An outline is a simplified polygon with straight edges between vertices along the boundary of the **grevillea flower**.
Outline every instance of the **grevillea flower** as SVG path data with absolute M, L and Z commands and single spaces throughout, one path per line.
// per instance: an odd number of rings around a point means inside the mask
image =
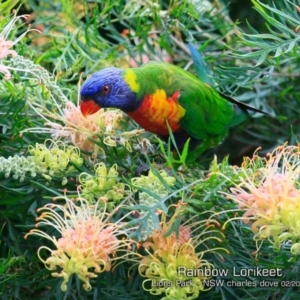
M 117 223 L 111 223 L 109 220 L 110 215 L 106 213 L 104 209 L 99 210 L 100 200 L 94 205 L 90 205 L 90 203 L 79 196 L 75 203 L 66 197 L 57 197 L 56 200 L 62 199 L 67 203 L 64 205 L 50 203 L 37 210 L 42 213 L 37 219 L 37 227 L 44 225 L 52 227 L 60 234 L 60 237 L 51 236 L 40 229 L 33 229 L 24 237 L 26 238 L 30 235 L 36 235 L 47 239 L 51 241 L 55 247 L 55 250 L 45 246 L 40 247 L 38 251 L 38 257 L 52 273 L 53 277 L 61 277 L 63 280 L 61 286 L 62 291 L 66 291 L 69 279 L 72 274 L 76 274 L 83 283 L 83 287 L 86 291 L 91 290 L 90 278 L 95 278 L 101 272 L 112 270 L 112 262 L 120 258 L 116 257 L 116 251 L 126 251 L 129 246 L 129 240 L 119 239 L 127 236 L 127 229 L 123 229 L 121 218 Z M 46 260 L 41 257 L 46 254 L 44 250 L 49 251 L 50 255 Z
M 0 32 L 0 73 L 4 73 L 4 78 L 5 80 L 9 80 L 11 78 L 11 74 L 10 70 L 13 70 L 14 68 L 9 67 L 3 64 L 2 60 L 6 58 L 10 55 L 10 56 L 14 57 L 18 55 L 16 51 L 11 49 L 11 48 L 19 42 L 29 31 L 37 31 L 39 30 L 29 28 L 22 34 L 16 39 L 14 41 L 8 40 L 8 38 L 17 21 L 21 19 L 25 19 L 26 20 L 29 16 L 30 15 L 26 15 L 16 16 L 16 10 L 13 17 Z
M 79 166 L 84 162 L 80 156 L 80 150 L 76 147 L 68 145 L 61 141 L 54 142 L 53 140 L 46 140 L 44 144 L 36 144 L 35 147 L 30 145 L 28 148 L 29 153 L 32 155 L 33 161 L 35 165 L 38 172 L 42 173 L 47 180 L 51 180 L 52 176 L 61 176 L 65 174 L 69 173 L 75 170 L 74 166 L 69 163 L 72 162 Z M 63 183 L 66 183 L 66 178 L 63 178 Z
M 27 173 L 29 173 L 31 177 L 35 177 L 38 171 L 38 167 L 36 165 L 32 156 L 27 157 L 15 155 L 13 156 L 9 156 L 8 158 L 0 157 L 0 173 L 4 173 L 5 178 L 7 178 L 12 175 L 13 179 L 19 179 L 20 182 L 23 182 Z
M 149 174 L 146 176 L 143 175 L 139 177 L 131 178 L 132 185 L 138 188 L 143 188 L 148 190 L 155 194 L 160 198 L 166 197 L 170 191 L 166 187 L 166 185 L 170 186 L 170 187 L 174 185 L 176 180 L 174 177 L 168 175 L 165 170 L 157 171 L 159 175 L 158 176 L 149 169 Z M 143 205 L 151 206 L 157 203 L 160 199 L 152 197 L 149 193 L 141 191 L 139 195 L 140 204 L 145 204 Z
M 65 106 L 61 120 L 65 124 L 64 126 L 57 123 L 49 122 L 44 125 L 48 126 L 52 128 L 51 133 L 53 138 L 63 137 L 67 139 L 84 151 L 90 151 L 97 154 L 100 149 L 100 147 L 90 140 L 96 140 L 98 135 L 104 132 L 104 143 L 110 146 L 116 146 L 116 142 L 109 136 L 118 128 L 120 128 L 119 122 L 122 118 L 122 113 L 117 110 L 105 112 L 102 108 L 96 113 L 85 118 L 80 111 L 80 107 L 71 102 L 67 102 Z
M 267 239 L 273 244 L 275 250 L 279 250 L 283 242 L 291 242 L 291 252 L 296 255 L 300 254 L 300 184 L 299 180 L 300 174 L 300 146 L 289 146 L 285 145 L 277 147 L 273 152 L 268 154 L 261 164 L 263 160 L 256 155 L 251 159 L 244 160 L 244 165 L 248 169 L 244 169 L 244 173 L 240 183 L 231 189 L 231 193 L 226 193 L 227 197 L 235 201 L 238 205 L 240 209 L 246 210 L 242 219 L 245 224 L 251 222 L 251 229 L 255 234 L 255 239 L 257 243 Z M 262 167 L 257 168 L 258 165 Z
M 118 203 L 124 197 L 125 189 L 125 184 L 121 182 L 118 182 L 118 176 L 117 165 L 115 164 L 108 169 L 104 163 L 99 163 L 94 165 L 95 172 L 95 176 L 88 173 L 81 173 L 78 178 L 80 184 L 81 194 L 83 198 L 87 199 L 90 203 L 94 202 L 95 198 L 104 197 L 108 200 L 112 200 L 112 202 L 107 202 L 107 210 L 110 211 L 115 208 L 115 203 Z
M 75 164 L 78 166 L 82 165 L 83 161 L 80 155 L 80 150 L 76 147 L 64 144 L 62 141 L 56 142 L 47 139 L 44 144 L 35 143 L 37 144 L 34 146 L 30 145 L 27 150 L 31 155 L 25 157 L 16 155 L 6 158 L 0 157 L 0 173 L 3 173 L 7 179 L 11 174 L 15 180 L 19 178 L 20 182 L 24 181 L 26 174 L 29 173 L 31 177 L 35 177 L 37 173 L 39 173 L 48 180 L 52 180 L 52 176 L 62 177 L 62 184 L 66 184 L 67 182 L 66 174 L 73 172 L 75 168 L 71 163 Z
M 162 213 L 160 227 L 154 231 L 147 241 L 141 244 L 144 248 L 148 255 L 142 258 L 139 265 L 139 271 L 140 275 L 147 278 L 143 283 L 143 288 L 154 295 L 158 295 L 165 294 L 166 296 L 161 298 L 166 300 L 177 299 L 194 299 L 198 297 L 200 292 L 208 289 L 205 286 L 205 281 L 210 278 L 204 270 L 213 269 L 213 265 L 203 258 L 205 252 L 212 252 L 217 249 L 227 250 L 222 248 L 208 249 L 197 252 L 197 248 L 206 241 L 211 240 L 221 241 L 217 236 L 221 233 L 211 229 L 219 225 L 217 221 L 213 220 L 208 224 L 206 220 L 192 223 L 179 225 L 178 230 L 173 232 L 175 221 L 178 225 L 178 220 L 182 211 L 182 203 L 179 203 L 174 214 L 171 219 L 167 222 L 166 214 Z M 199 272 L 198 277 L 184 272 L 179 272 L 180 268 L 195 270 L 203 270 Z M 194 233 L 200 229 L 200 233 L 196 234 Z M 189 282 L 188 285 L 183 283 Z
M 107 110 L 101 109 L 94 114 L 84 117 L 81 112 L 79 106 L 67 100 L 62 110 L 58 109 L 54 111 L 50 111 L 46 108 L 35 103 L 31 103 L 32 108 L 43 118 L 46 119 L 45 128 L 30 128 L 23 131 L 24 132 L 28 131 L 42 133 L 40 132 L 50 133 L 53 139 L 63 138 L 66 142 L 70 142 L 84 151 L 92 152 L 95 157 L 100 153 L 104 156 L 105 154 L 104 150 L 99 146 L 97 142 L 100 136 L 103 137 L 103 143 L 108 146 L 112 147 L 116 147 L 118 144 L 125 147 L 128 151 L 132 151 L 131 145 L 129 140 L 134 137 L 139 137 L 140 141 L 140 146 L 139 147 L 143 152 L 145 143 L 144 139 L 139 136 L 145 131 L 143 130 L 122 131 L 121 122 L 124 116 L 122 112 L 116 109 L 112 110 Z M 56 122 L 50 120 L 52 120 L 58 121 Z

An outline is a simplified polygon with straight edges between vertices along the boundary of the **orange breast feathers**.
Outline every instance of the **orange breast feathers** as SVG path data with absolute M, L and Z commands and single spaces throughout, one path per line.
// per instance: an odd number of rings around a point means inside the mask
M 140 107 L 133 112 L 127 113 L 131 118 L 135 120 L 138 124 L 146 130 L 154 133 L 160 135 L 167 135 L 169 134 L 167 125 L 167 121 L 173 133 L 181 128 L 179 123 L 182 118 L 185 114 L 185 109 L 178 103 L 178 99 L 180 95 L 180 91 L 176 91 L 171 97 L 168 97 L 163 89 L 158 89 L 154 94 L 145 96 Z

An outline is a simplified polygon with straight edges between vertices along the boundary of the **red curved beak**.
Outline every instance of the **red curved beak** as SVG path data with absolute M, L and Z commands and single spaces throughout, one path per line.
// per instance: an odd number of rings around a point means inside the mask
M 101 107 L 93 100 L 89 100 L 85 101 L 81 101 L 80 103 L 80 107 L 81 113 L 82 113 L 84 117 L 88 117 L 86 116 L 96 113 Z

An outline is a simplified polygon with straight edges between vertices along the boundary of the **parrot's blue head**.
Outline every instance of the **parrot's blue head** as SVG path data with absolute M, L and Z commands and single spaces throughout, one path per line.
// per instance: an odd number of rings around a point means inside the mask
M 117 68 L 112 67 L 103 69 L 95 73 L 85 81 L 82 87 L 80 92 L 81 100 L 80 106 L 82 114 L 85 116 L 92 114 L 96 112 L 101 108 L 105 108 L 110 107 L 119 108 L 125 112 L 129 112 L 133 111 L 138 107 L 139 103 L 137 99 L 136 93 L 133 92 L 125 81 L 123 76 L 124 70 Z

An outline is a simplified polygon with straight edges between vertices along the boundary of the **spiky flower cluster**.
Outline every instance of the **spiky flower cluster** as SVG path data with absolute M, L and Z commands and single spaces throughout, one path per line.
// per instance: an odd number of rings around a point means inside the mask
M 133 178 L 131 179 L 132 185 L 138 188 L 143 188 L 150 191 L 155 194 L 159 198 L 155 198 L 148 193 L 143 191 L 139 191 L 139 199 L 140 203 L 148 206 L 152 206 L 158 203 L 159 199 L 167 196 L 170 191 L 165 186 L 173 186 L 176 180 L 174 177 L 168 175 L 165 170 L 158 171 L 158 176 L 150 170 L 148 176 L 143 175 L 139 177 Z
M 24 237 L 26 238 L 30 235 L 36 235 L 50 240 L 55 246 L 54 250 L 44 246 L 40 247 L 38 251 L 39 258 L 52 273 L 53 277 L 61 277 L 63 280 L 61 286 L 62 291 L 66 291 L 68 282 L 72 274 L 76 274 L 83 283 L 83 288 L 88 291 L 92 288 L 89 279 L 97 277 L 98 273 L 111 270 L 113 261 L 117 260 L 116 252 L 120 250 L 126 251 L 127 247 L 130 247 L 129 240 L 119 239 L 120 236 L 125 237 L 127 233 L 122 224 L 122 218 L 116 223 L 109 222 L 109 216 L 104 209 L 99 209 L 100 203 L 104 200 L 100 200 L 93 206 L 87 201 L 79 196 L 75 203 L 66 197 L 59 197 L 55 200 L 63 199 L 67 205 L 54 204 L 50 203 L 39 209 L 38 212 L 42 212 L 38 218 L 36 227 L 44 225 L 52 227 L 59 233 L 60 237 L 55 237 L 39 229 L 33 229 Z M 41 257 L 45 255 L 45 250 L 50 252 L 50 256 L 45 259 Z
M 99 153 L 103 156 L 105 156 L 105 150 L 98 144 L 99 137 L 103 138 L 101 142 L 110 147 L 116 147 L 118 144 L 125 147 L 128 151 L 132 151 L 130 140 L 134 137 L 139 137 L 139 148 L 143 149 L 145 145 L 145 139 L 140 137 L 144 130 L 140 130 L 122 131 L 121 121 L 123 120 L 124 116 L 122 112 L 116 109 L 112 110 L 107 110 L 101 109 L 92 115 L 85 117 L 82 114 L 79 106 L 69 101 L 66 101 L 62 110 L 50 111 L 45 107 L 33 102 L 30 105 L 41 117 L 47 120 L 44 128 L 30 128 L 23 131 L 50 133 L 53 139 L 63 138 L 66 142 L 70 142 L 84 151 L 91 152 L 95 158 Z M 147 139 L 147 148 L 152 148 Z M 58 121 L 56 122 L 50 120 L 52 120 Z
M 64 142 L 60 141 L 55 142 L 51 140 L 46 140 L 44 144 L 38 144 L 38 142 L 34 148 L 31 144 L 28 148 L 29 153 L 32 155 L 33 163 L 37 166 L 38 170 L 47 180 L 51 180 L 53 176 L 61 176 L 65 174 L 70 173 L 75 170 L 74 166 L 69 164 L 71 162 L 79 166 L 84 162 L 80 156 L 80 151 L 77 147 L 66 145 Z M 63 184 L 67 180 L 63 177 Z
M 38 173 L 42 174 L 42 176 L 48 180 L 52 180 L 52 176 L 57 176 L 61 177 L 75 170 L 74 166 L 70 165 L 71 162 L 80 166 L 83 161 L 80 155 L 79 149 L 73 146 L 69 146 L 60 141 L 61 142 L 55 142 L 51 140 L 46 140 L 44 144 L 40 144 L 36 143 L 35 147 L 30 145 L 27 149 L 31 155 L 26 157 L 14 155 L 13 157 L 3 158 L 5 157 L 0 157 L 0 173 L 4 173 L 4 175 L 7 179 L 12 173 L 13 179 L 18 179 L 22 182 L 25 178 L 26 174 L 29 173 L 33 178 Z M 67 179 L 63 177 L 63 184 L 65 184 Z
M 80 111 L 80 107 L 69 101 L 68 101 L 62 111 L 63 115 L 59 119 L 65 124 L 63 125 L 52 122 L 48 122 L 44 125 L 51 127 L 50 133 L 51 131 L 52 138 L 56 139 L 62 137 L 71 142 L 82 150 L 92 152 L 97 155 L 100 150 L 104 156 L 104 150 L 94 142 L 91 140 L 97 140 L 97 135 L 104 135 L 104 143 L 109 146 L 116 146 L 116 140 L 112 139 L 112 135 L 120 126 L 119 122 L 122 118 L 122 114 L 120 110 L 105 111 L 101 109 L 96 113 L 85 118 Z
M 35 164 L 34 159 L 32 156 L 27 157 L 14 155 L 7 158 L 1 157 L 0 158 L 0 173 L 4 173 L 5 178 L 7 178 L 12 174 L 13 179 L 19 179 L 21 183 L 24 180 L 27 172 L 31 175 L 29 176 L 35 177 L 37 172 L 38 172 L 38 166 Z
M 265 157 L 263 166 L 257 169 L 257 165 L 261 165 L 262 159 L 255 155 L 253 157 L 245 160 L 244 166 L 257 171 L 248 173 L 245 169 L 241 183 L 232 188 L 230 193 L 226 193 L 227 197 L 238 203 L 240 209 L 246 210 L 243 216 L 244 223 L 252 222 L 251 229 L 255 234 L 255 239 L 257 242 L 269 239 L 273 245 L 275 250 L 279 250 L 283 242 L 291 242 L 291 252 L 296 255 L 300 254 L 300 183 L 299 179 L 300 175 L 300 146 L 287 146 L 286 144 L 277 148 Z
M 125 184 L 118 181 L 118 177 L 117 166 L 116 164 L 108 169 L 104 163 L 99 163 L 94 166 L 95 172 L 95 176 L 87 173 L 81 173 L 78 178 L 79 180 L 81 192 L 82 197 L 88 200 L 90 203 L 94 203 L 95 198 L 104 197 L 108 200 L 112 200 L 112 202 L 107 202 L 107 210 L 110 211 L 115 208 L 115 203 L 117 203 L 124 197 L 125 189 Z
M 165 294 L 164 300 L 183 299 L 194 299 L 198 297 L 200 292 L 206 290 L 205 281 L 210 278 L 203 273 L 199 272 L 199 276 L 189 276 L 189 274 L 177 271 L 183 267 L 187 269 L 198 270 L 211 269 L 215 267 L 212 264 L 202 258 L 206 251 L 215 251 L 212 249 L 197 252 L 196 248 L 206 240 L 212 239 L 219 240 L 216 235 L 208 236 L 215 231 L 210 229 L 216 225 L 216 220 L 209 224 L 204 221 L 197 222 L 188 225 L 184 224 L 178 226 L 174 233 L 170 228 L 174 228 L 174 223 L 178 221 L 179 216 L 182 210 L 181 208 L 182 204 L 179 204 L 172 218 L 167 222 L 165 214 L 162 214 L 160 227 L 154 231 L 147 241 L 141 244 L 149 255 L 142 257 L 139 266 L 139 271 L 140 275 L 147 278 L 143 283 L 143 288 L 154 295 L 158 295 Z M 200 227 L 204 228 L 200 234 L 195 235 L 195 230 L 199 230 Z M 204 234 L 209 234 L 203 241 L 200 240 Z

